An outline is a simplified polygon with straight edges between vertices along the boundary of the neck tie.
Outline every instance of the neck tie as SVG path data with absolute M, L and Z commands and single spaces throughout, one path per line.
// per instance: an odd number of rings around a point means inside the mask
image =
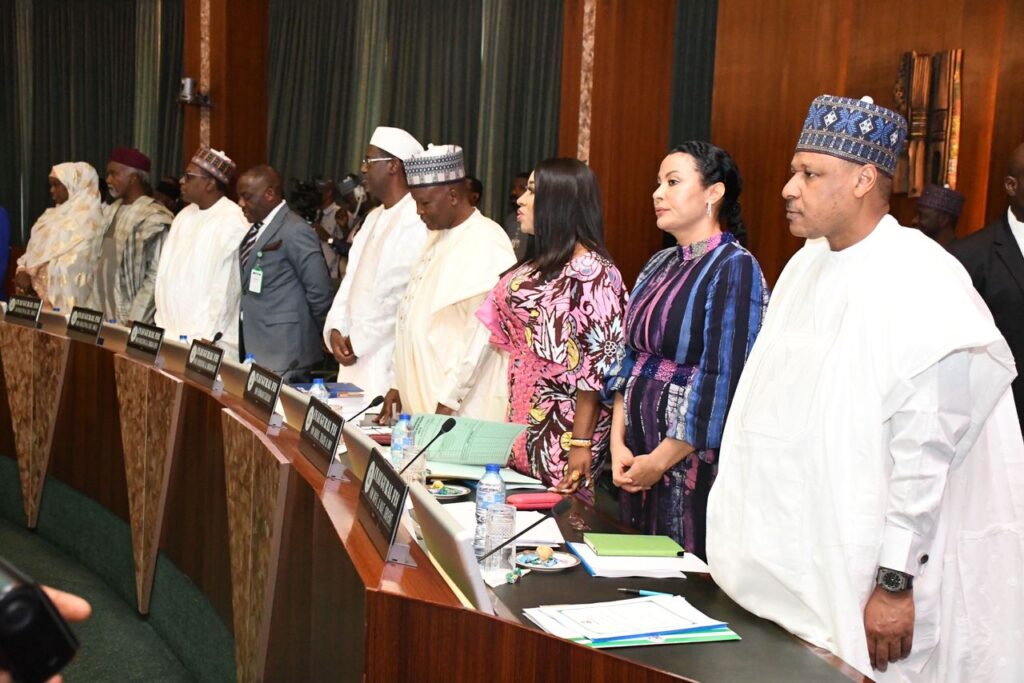
M 243 271 L 253 250 L 257 237 L 259 231 L 263 222 L 255 222 L 244 237 L 239 250 L 240 264 Z

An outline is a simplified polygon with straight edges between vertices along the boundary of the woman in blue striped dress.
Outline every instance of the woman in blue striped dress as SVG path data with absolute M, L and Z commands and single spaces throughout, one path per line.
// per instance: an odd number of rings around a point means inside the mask
M 687 142 L 673 149 L 662 162 L 653 196 L 657 226 L 674 237 L 678 245 L 657 252 L 643 269 L 627 305 L 625 317 L 625 356 L 613 369 L 606 388 L 614 394 L 611 446 L 613 482 L 619 487 L 622 520 L 645 533 L 670 535 L 688 551 L 704 557 L 706 500 L 717 470 L 717 454 L 728 409 L 741 371 L 758 332 L 768 300 L 768 290 L 757 260 L 741 244 L 745 235 L 739 205 L 741 181 L 735 162 L 726 151 L 705 142 Z

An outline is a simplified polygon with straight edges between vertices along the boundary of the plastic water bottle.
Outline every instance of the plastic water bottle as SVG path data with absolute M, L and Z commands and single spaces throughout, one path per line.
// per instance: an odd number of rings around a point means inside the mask
M 484 475 L 478 483 L 476 491 L 476 525 L 474 537 L 474 551 L 478 558 L 486 552 L 486 523 L 487 509 L 490 505 L 498 503 L 506 503 L 506 486 L 500 474 L 500 466 L 496 464 L 488 464 Z
M 243 362 L 241 365 L 247 369 L 251 368 L 255 361 L 255 356 L 251 353 L 247 353 Z
M 401 413 L 398 420 L 393 427 L 391 439 L 391 461 L 396 470 L 400 469 L 407 441 L 411 438 L 412 430 L 410 414 L 405 413 Z
M 188 345 L 188 339 L 187 335 L 181 334 L 183 335 L 179 335 L 179 341 L 184 345 Z
M 416 445 L 415 432 L 410 418 L 406 435 L 401 454 L 401 465 L 400 470 L 405 468 L 406 465 L 411 462 L 418 452 Z M 414 482 L 418 482 L 425 485 L 426 464 L 424 456 L 407 469 L 402 476 L 403 480 L 409 484 Z
M 329 392 L 324 383 L 323 378 L 315 378 L 309 392 L 310 396 L 316 398 L 325 403 L 329 400 Z

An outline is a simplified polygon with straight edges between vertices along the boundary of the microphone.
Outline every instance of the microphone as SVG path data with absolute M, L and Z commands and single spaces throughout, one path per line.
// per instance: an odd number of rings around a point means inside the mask
M 370 409 L 375 407 L 383 403 L 384 399 L 383 395 L 378 395 L 365 407 L 350 418 L 349 418 L 348 422 L 352 422 L 361 415 L 366 412 Z
M 456 424 L 456 420 L 450 416 L 442 425 L 438 434 L 433 437 L 402 469 L 399 473 L 399 477 L 440 437 L 453 429 Z
M 563 498 L 550 509 L 545 512 L 543 517 L 491 550 L 486 553 L 478 559 L 478 563 L 516 540 L 548 519 L 564 513 L 570 509 L 572 505 L 571 499 L 567 498 Z
M 213 337 L 211 344 L 216 344 L 223 336 L 223 332 L 217 332 Z

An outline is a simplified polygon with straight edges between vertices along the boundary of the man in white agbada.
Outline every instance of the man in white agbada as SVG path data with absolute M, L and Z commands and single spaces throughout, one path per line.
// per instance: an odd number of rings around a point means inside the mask
M 395 352 L 395 382 L 385 399 L 382 420 L 398 412 L 454 414 L 480 419 L 503 421 L 507 405 L 507 355 L 488 344 L 489 332 L 474 314 L 498 280 L 499 275 L 515 263 L 515 257 L 506 234 L 498 224 L 486 218 L 468 202 L 462 148 L 442 144 L 405 160 L 406 176 L 420 216 L 431 234 L 413 270 L 409 286 L 398 307 Z
M 183 200 L 189 203 L 174 219 L 166 242 L 163 248 L 157 273 L 155 297 L 156 308 L 155 321 L 172 340 L 184 334 L 190 341 L 197 338 L 212 340 L 218 333 L 222 334 L 220 345 L 238 357 L 238 321 L 241 291 L 238 269 L 238 246 L 250 226 L 239 206 L 224 195 L 236 165 L 222 152 L 201 147 L 193 157 L 180 181 Z
M 427 230 L 417 214 L 415 204 L 409 192 L 402 159 L 423 150 L 422 146 L 412 135 L 398 128 L 378 127 L 371 137 L 361 169 L 369 192 L 383 203 L 368 214 L 352 245 L 345 274 L 327 317 L 323 333 L 324 340 L 340 365 L 338 381 L 356 384 L 370 397 L 384 394 L 392 385 L 395 323 L 397 307 L 409 281 L 410 271 L 427 238 Z
M 708 503 L 707 555 L 714 579 L 741 606 L 830 651 L 877 681 L 1022 681 L 1024 674 L 1024 450 L 1009 387 L 1015 373 L 1012 355 L 962 267 L 937 244 L 887 215 L 892 176 L 907 124 L 898 114 L 864 101 L 822 95 L 813 102 L 792 161 L 792 177 L 783 190 L 791 233 L 808 240 L 782 272 L 733 401 L 720 451 L 720 469 Z

